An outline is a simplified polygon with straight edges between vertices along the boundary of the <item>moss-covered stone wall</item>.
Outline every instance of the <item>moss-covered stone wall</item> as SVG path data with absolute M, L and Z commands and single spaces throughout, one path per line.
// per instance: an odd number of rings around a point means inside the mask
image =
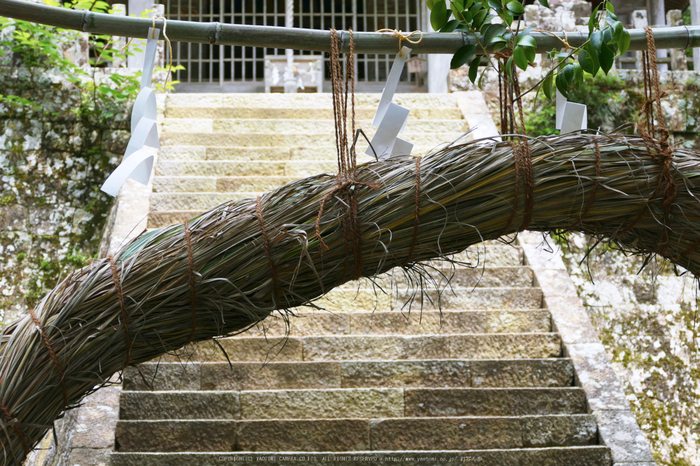
M 688 275 L 677 275 L 680 271 L 664 260 L 655 258 L 643 269 L 644 257 L 626 255 L 620 251 L 601 245 L 588 254 L 593 241 L 581 234 L 568 234 L 568 242 L 559 242 L 570 275 L 621 380 L 637 420 L 649 441 L 657 461 L 662 465 L 687 466 L 700 464 L 700 368 L 698 302 L 698 282 Z
M 33 305 L 67 273 L 86 264 L 97 255 L 112 202 L 111 198 L 98 189 L 121 157 L 128 141 L 127 109 L 110 109 L 114 114 L 109 118 L 89 103 L 90 95 L 57 73 L 45 70 L 39 72 L 19 66 L 0 67 L 0 94 L 19 98 L 0 102 L 0 311 L 3 322 L 8 323 Z M 22 99 L 30 100 L 40 106 L 22 104 Z

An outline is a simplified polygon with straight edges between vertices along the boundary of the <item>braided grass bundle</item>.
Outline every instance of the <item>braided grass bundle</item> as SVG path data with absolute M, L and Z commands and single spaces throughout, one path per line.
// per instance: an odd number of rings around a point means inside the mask
M 126 365 L 146 361 L 189 343 L 244 330 L 276 311 L 291 312 L 352 278 L 359 256 L 363 276 L 378 275 L 399 265 L 418 274 L 420 261 L 449 256 L 474 244 L 517 231 L 527 214 L 530 230 L 549 231 L 572 229 L 611 239 L 629 250 L 644 253 L 663 251 L 663 255 L 697 275 L 700 270 L 700 153 L 676 149 L 670 169 L 678 194 L 671 200 L 667 226 L 661 185 L 663 166 L 655 152 L 638 137 L 578 134 L 528 140 L 532 162 L 531 177 L 525 176 L 509 142 L 452 146 L 421 158 L 397 157 L 357 166 L 354 185 L 339 189 L 337 176 L 328 174 L 302 179 L 263 195 L 259 202 L 253 199 L 222 204 L 183 225 L 176 225 L 145 233 L 121 249 L 112 260 L 99 260 L 65 278 L 34 310 L 35 319 L 28 315 L 10 324 L 3 333 L 0 345 L 0 439 L 5 464 L 18 464 L 61 414 Z M 348 196 L 356 196 L 360 239 L 349 217 Z M 325 205 L 317 227 L 317 217 L 325 198 Z M 533 205 L 532 212 L 523 212 L 524 205 Z M 524 201 L 531 194 L 533 203 Z

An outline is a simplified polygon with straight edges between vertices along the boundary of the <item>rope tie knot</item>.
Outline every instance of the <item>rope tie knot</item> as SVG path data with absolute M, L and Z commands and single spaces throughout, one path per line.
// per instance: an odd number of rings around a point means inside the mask
M 657 53 L 653 31 L 650 26 L 644 26 L 648 49 L 642 53 L 645 101 L 640 112 L 645 116 L 645 120 L 636 127 L 644 142 L 650 158 L 661 166 L 661 170 L 656 187 L 651 199 L 661 195 L 664 209 L 664 228 L 660 247 L 658 253 L 663 256 L 668 243 L 668 227 L 672 206 L 677 194 L 677 187 L 672 172 L 673 153 L 669 141 L 670 132 L 666 129 L 661 99 L 668 94 L 661 91 L 657 63 Z M 630 231 L 638 222 L 650 207 L 646 206 L 630 225 L 621 230 L 620 235 Z
M 402 46 L 402 42 L 405 41 L 413 45 L 416 45 L 422 42 L 423 38 L 423 32 L 419 30 L 415 30 L 409 33 L 404 34 L 402 31 L 396 29 L 384 28 L 379 30 L 376 32 L 382 33 L 386 32 L 393 33 L 399 40 L 399 47 L 398 45 L 399 54 L 401 54 Z M 412 35 L 413 36 L 417 34 L 421 36 L 417 39 L 411 39 Z
M 337 186 L 323 197 L 316 221 L 316 233 L 322 252 L 329 249 L 322 237 L 320 224 L 327 200 L 339 193 L 345 196 L 345 206 L 340 207 L 342 215 L 341 219 L 345 249 L 346 250 L 343 277 L 345 279 L 351 249 L 354 257 L 354 268 L 353 279 L 357 279 L 363 275 L 362 232 L 357 199 L 355 188 L 360 187 L 376 188 L 375 184 L 357 181 L 356 176 L 356 165 L 355 142 L 350 147 L 348 135 L 348 92 L 350 92 L 351 112 L 350 118 L 352 130 L 352 134 L 356 134 L 355 125 L 354 78 L 355 71 L 354 58 L 354 38 L 353 31 L 349 29 L 350 51 L 346 58 L 344 84 L 338 35 L 336 29 L 331 29 L 331 56 L 330 63 L 337 156 L 338 165 Z

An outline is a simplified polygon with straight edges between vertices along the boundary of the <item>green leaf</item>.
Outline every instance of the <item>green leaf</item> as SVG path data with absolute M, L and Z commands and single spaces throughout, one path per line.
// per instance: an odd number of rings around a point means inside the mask
M 469 78 L 473 84 L 474 82 L 475 84 L 478 74 L 479 66 L 481 61 L 481 57 L 477 56 L 475 57 L 474 57 L 470 64 L 469 69 Z
M 550 6 L 548 2 L 548 0 L 539 0 L 539 3 L 543 6 L 547 8 L 550 8 Z
M 471 44 L 467 44 L 469 45 L 462 46 L 454 55 L 451 61 L 451 69 L 455 69 L 461 67 L 474 57 L 476 50 L 476 46 Z
M 546 77 L 543 83 L 543 91 L 546 97 L 550 99 L 552 99 L 554 95 L 553 88 L 554 75 L 553 73 L 549 73 Z
M 593 9 L 593 10 L 589 18 L 589 19 L 588 23 L 589 35 L 593 33 L 594 29 L 596 29 L 599 25 L 597 14 L 600 4 Z
M 488 14 L 488 10 L 484 9 L 480 11 L 474 16 L 473 21 L 473 25 L 475 28 L 479 28 Z
M 555 80 L 556 87 L 559 91 L 564 97 L 568 98 L 568 93 L 569 83 L 563 73 L 558 73 Z
M 591 57 L 589 53 L 584 49 L 579 52 L 578 56 L 578 60 L 582 69 L 587 72 L 593 75 L 595 70 L 595 66 Z
M 573 83 L 577 86 L 578 86 L 582 85 L 583 81 L 583 70 L 579 63 L 573 63 L 574 73 Z
M 500 13 L 499 11 L 499 17 L 509 26 L 511 26 L 513 21 L 513 17 L 508 11 L 504 10 L 503 9 Z
M 484 35 L 484 45 L 490 45 L 496 36 L 500 36 L 504 33 L 506 29 L 503 25 L 499 24 L 491 24 L 487 26 L 487 29 Z
M 607 11 L 614 14 L 615 10 L 613 5 L 612 2 L 608 1 L 606 1 L 606 7 Z
M 624 30 L 624 25 L 620 22 L 616 21 L 612 27 L 613 29 L 613 41 L 617 43 L 619 40 Z
M 502 10 L 502 5 L 500 1 L 498 0 L 489 0 L 488 3 L 488 5 L 498 13 Z
M 497 51 L 499 51 L 507 47 L 507 45 L 508 45 L 506 41 L 502 39 L 497 37 L 491 45 L 492 50 Z M 502 40 L 496 40 L 498 39 Z
M 506 6 L 506 8 L 514 14 L 517 15 L 523 14 L 525 10 L 523 6 L 520 2 L 516 0 L 511 0 Z
M 573 82 L 574 76 L 574 72 L 575 72 L 573 64 L 567 64 L 560 73 L 564 78 L 566 81 L 567 85 L 571 84 Z
M 460 21 L 456 20 L 451 20 L 446 23 L 446 25 L 438 32 L 453 32 L 460 23 Z
M 446 5 L 444 1 L 438 0 L 434 5 L 431 14 L 430 19 L 432 27 L 436 31 L 440 31 L 447 22 L 448 18 Z
M 521 46 L 522 47 L 536 48 L 536 42 L 534 38 L 530 35 L 525 35 L 519 34 L 518 37 L 517 41 L 517 45 Z
M 613 39 L 613 32 L 612 28 L 608 27 L 602 31 L 603 39 L 603 43 L 606 44 L 610 43 Z
M 455 10 L 461 11 L 465 9 L 465 7 L 464 0 L 452 0 L 451 3 L 454 11 Z
M 585 45 L 585 51 L 587 52 L 593 66 L 592 67 L 593 71 L 590 73 L 595 77 L 600 69 L 600 65 L 598 55 L 596 51 L 590 43 Z
M 603 43 L 603 36 L 601 31 L 594 31 L 590 36 L 590 42 L 596 51 L 600 51 L 602 43 Z
M 525 55 L 529 63 L 530 62 L 531 63 L 535 61 L 536 53 L 536 48 L 527 47 L 525 48 L 524 49 Z
M 451 11 L 453 12 L 455 18 L 460 21 L 463 22 L 467 22 L 467 21 L 462 14 L 462 12 L 463 8 L 459 8 L 454 2 L 451 2 L 452 7 L 453 7 Z
M 516 65 L 524 71 L 528 68 L 528 62 L 527 58 L 525 54 L 525 48 L 518 46 L 514 49 L 512 57 Z
M 615 56 L 614 52 L 605 44 L 601 44 L 601 49 L 599 54 L 599 58 L 600 66 L 606 75 L 609 72 L 613 65 Z
M 433 8 L 435 3 L 435 0 L 427 0 L 427 5 L 430 11 L 431 9 L 431 12 Z
M 629 48 L 630 44 L 630 35 L 628 31 L 624 29 L 617 43 L 618 47 L 618 53 L 621 55 L 625 53 Z

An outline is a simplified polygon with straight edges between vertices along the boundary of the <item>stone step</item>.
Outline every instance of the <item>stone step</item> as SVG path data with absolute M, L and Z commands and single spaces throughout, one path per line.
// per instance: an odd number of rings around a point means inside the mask
M 400 464 L 409 464 L 419 466 L 433 466 L 437 464 L 478 464 L 482 466 L 612 466 L 612 459 L 609 447 L 598 445 L 584 446 L 502 449 L 451 451 L 419 451 L 414 449 L 406 451 L 347 451 L 335 453 L 331 452 L 286 452 L 282 453 L 251 451 L 222 452 L 148 453 L 134 453 L 116 452 L 111 454 L 110 462 L 111 466 L 190 466 L 194 464 L 201 466 L 218 466 L 222 464 L 237 466 L 247 466 L 251 464 L 270 466 L 284 464 L 294 464 L 334 466 L 353 464 L 393 465 Z
M 150 390 L 164 391 L 173 390 L 238 390 L 350 388 L 409 387 L 459 388 L 514 387 L 567 387 L 573 384 L 573 365 L 569 359 L 558 358 L 554 359 L 452 360 L 340 361 L 316 362 L 271 362 L 266 364 L 234 362 L 192 363 L 145 363 L 125 369 L 123 388 L 125 392 L 131 390 L 141 391 Z
M 177 118 L 237 119 L 288 119 L 292 120 L 315 119 L 322 119 L 333 120 L 334 117 L 331 100 L 326 105 L 313 107 L 274 107 L 222 106 L 214 107 L 202 106 L 198 107 L 178 106 L 168 105 L 164 114 L 166 119 Z M 459 120 L 463 119 L 463 115 L 459 108 L 453 106 L 441 108 L 412 108 L 407 121 L 422 120 L 439 120 L 446 119 Z M 372 120 L 376 113 L 376 106 L 364 106 L 356 109 L 356 120 Z
M 399 336 L 395 335 L 367 336 L 346 335 L 294 337 L 234 337 L 218 340 L 218 345 L 211 341 L 203 341 L 162 357 L 163 362 L 191 361 L 196 362 L 236 361 L 243 362 L 263 362 L 365 360 L 413 360 L 436 359 L 513 359 L 552 358 L 561 356 L 561 341 L 559 335 L 554 333 L 505 333 L 501 334 L 479 334 L 416 336 Z
M 593 415 L 562 416 L 546 415 L 518 417 L 460 417 L 384 419 L 370 420 L 366 419 L 280 420 L 271 421 L 261 420 L 237 421 L 228 420 L 136 421 L 118 421 L 116 435 L 120 452 L 137 451 L 209 451 L 326 452 L 375 450 L 397 451 L 409 449 L 432 450 L 457 450 L 505 448 L 519 448 L 593 445 L 597 439 L 597 429 Z
M 527 266 L 495 266 L 484 268 L 473 268 L 463 267 L 449 268 L 443 267 L 429 273 L 437 286 L 444 286 L 448 284 L 458 287 L 503 287 L 507 286 L 518 287 L 528 287 L 533 286 L 534 274 L 531 268 Z M 388 286 L 393 282 L 399 286 L 408 285 L 408 278 L 403 274 L 394 274 L 393 277 L 380 276 L 374 280 L 383 286 Z
M 298 179 L 296 176 L 230 176 L 226 177 L 204 176 L 156 176 L 153 180 L 153 193 L 213 193 L 220 192 L 225 193 L 248 192 L 263 192 L 273 190 Z
M 194 146 L 238 146 L 261 147 L 309 147 L 326 146 L 335 144 L 335 135 L 332 130 L 318 133 L 288 134 L 251 133 L 201 132 L 163 132 L 160 137 L 160 145 L 165 146 L 171 145 Z M 425 133 L 407 132 L 402 134 L 401 138 L 415 145 L 432 146 L 451 142 L 463 136 L 463 132 L 447 132 Z M 364 152 L 366 148 L 366 143 L 362 144 L 358 143 L 358 152 Z M 460 140 L 465 142 L 470 140 L 471 136 L 467 136 Z
M 231 161 L 246 162 L 269 161 L 277 162 L 286 161 L 306 162 L 311 161 L 330 161 L 336 164 L 336 149 L 334 145 L 316 145 L 312 147 L 233 147 L 199 146 L 194 145 L 190 146 L 162 146 L 159 152 L 159 163 L 165 161 Z M 434 144 L 418 145 L 414 146 L 412 153 L 418 155 L 425 154 L 435 148 Z M 358 164 L 374 160 L 371 156 L 367 155 L 362 151 L 358 151 L 357 156 Z
M 166 108 L 173 107 L 195 108 L 200 107 L 214 108 L 225 107 L 270 108 L 307 108 L 333 109 L 331 93 L 267 94 L 245 93 L 216 93 L 212 94 L 200 93 L 173 93 L 166 96 Z M 420 108 L 425 109 L 458 108 L 456 96 L 449 94 L 434 94 L 398 93 L 393 96 L 392 102 L 406 107 L 412 110 Z M 376 110 L 381 96 L 379 93 L 357 93 L 355 97 L 355 108 L 367 108 Z
M 329 312 L 341 312 L 370 311 L 376 309 L 419 313 L 420 311 L 435 310 L 508 309 L 542 309 L 543 301 L 541 288 L 525 287 L 486 287 L 468 288 L 454 287 L 448 290 L 437 290 L 429 288 L 422 291 L 411 288 L 395 288 L 388 294 L 384 294 L 368 287 L 358 288 L 340 287 L 332 290 L 314 302 L 314 304 Z
M 367 287 L 361 288 L 345 288 L 339 287 L 333 289 L 313 303 L 326 312 L 344 313 L 363 312 L 376 310 L 412 312 L 418 314 L 422 311 L 439 310 L 445 311 L 481 309 L 485 310 L 506 309 L 541 309 L 543 304 L 542 292 L 540 288 L 526 287 L 484 287 L 468 288 L 454 287 L 450 290 L 435 290 L 427 289 L 422 292 L 411 288 L 396 288 L 389 294 L 385 294 Z
M 542 333 L 551 332 L 551 317 L 548 310 L 448 311 L 418 311 L 410 312 L 384 311 L 343 312 L 312 311 L 295 313 L 295 316 L 288 319 L 276 313 L 261 324 L 252 328 L 246 334 L 250 336 L 281 336 L 342 335 L 410 335 L 512 333 Z
M 246 119 L 221 119 L 193 118 L 168 118 L 164 120 L 162 126 L 164 133 L 263 133 L 272 134 L 327 133 L 335 135 L 335 122 L 330 119 Z M 404 130 L 407 134 L 436 133 L 463 133 L 469 129 L 466 120 L 459 119 L 455 120 L 438 119 L 440 120 L 415 120 L 407 122 Z M 371 120 L 356 120 L 356 127 L 362 129 L 370 140 L 376 132 Z
M 208 177 L 255 176 L 287 176 L 296 179 L 326 173 L 337 173 L 337 164 L 336 160 L 316 161 L 294 161 L 200 161 L 194 162 L 172 161 L 159 161 L 155 172 L 156 176 L 177 177 L 187 177 L 191 176 Z

